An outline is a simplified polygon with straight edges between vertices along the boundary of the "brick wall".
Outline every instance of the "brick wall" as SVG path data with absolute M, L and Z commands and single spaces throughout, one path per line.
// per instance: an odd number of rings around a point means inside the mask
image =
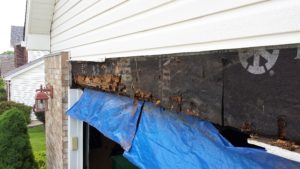
M 1 75 L 3 75 L 8 72 L 14 69 L 15 69 L 14 60 L 14 54 L 11 54 L 7 55 L 0 55 L 0 67 Z
M 67 130 L 67 124 L 68 126 L 67 116 L 65 115 L 68 105 L 68 86 L 69 72 L 67 60 L 68 58 L 68 54 L 64 52 L 59 54 L 49 56 L 45 58 L 45 69 L 46 83 L 50 83 L 53 87 L 54 91 L 53 99 L 49 99 L 48 108 L 49 109 L 46 113 L 46 136 L 47 158 L 47 169 L 67 169 L 68 163 L 68 152 L 67 148 L 68 146 L 67 139 L 68 141 Z
M 27 63 L 28 61 L 28 56 L 26 48 L 25 48 L 20 45 L 16 45 L 14 48 L 14 56 L 15 54 L 14 60 L 15 64 L 14 62 L 16 68 L 21 66 Z

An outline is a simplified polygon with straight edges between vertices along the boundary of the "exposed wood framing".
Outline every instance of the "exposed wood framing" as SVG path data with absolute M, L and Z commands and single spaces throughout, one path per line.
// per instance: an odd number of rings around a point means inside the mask
M 238 50 L 222 51 L 218 51 L 207 53 L 188 53 L 152 56 L 147 56 L 106 59 L 105 63 L 87 62 L 72 62 L 72 74 L 73 80 L 72 87 L 88 87 L 131 97 L 141 100 L 150 101 L 174 112 L 184 112 L 187 114 L 197 116 L 203 119 L 207 119 L 215 123 L 229 125 L 240 129 L 247 132 L 255 133 L 294 140 L 300 143 L 300 127 L 298 124 L 300 117 L 300 92 L 299 88 L 300 84 L 300 61 L 297 57 L 297 48 L 285 48 L 281 46 L 272 48 L 257 48 Z

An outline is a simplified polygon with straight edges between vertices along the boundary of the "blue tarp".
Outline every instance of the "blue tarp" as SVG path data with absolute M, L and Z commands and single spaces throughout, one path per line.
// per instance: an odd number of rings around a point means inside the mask
M 223 137 L 213 125 L 207 121 L 203 121 L 195 117 L 189 116 L 182 114 L 169 112 L 150 103 L 145 103 L 143 107 L 137 131 L 136 132 L 137 120 L 143 104 L 139 102 L 135 107 L 131 99 L 86 89 L 82 97 L 67 113 L 74 118 L 85 121 L 96 128 L 105 135 L 125 147 L 124 157 L 140 168 L 143 169 L 197 169 L 202 168 L 206 169 L 210 168 L 214 169 L 219 168 L 229 169 L 236 168 L 272 168 L 285 169 L 300 168 L 300 164 L 268 153 L 262 150 L 250 148 L 245 148 L 235 147 Z
M 249 168 L 263 169 L 274 168 L 283 169 L 300 168 L 300 164 L 268 153 L 262 150 L 250 148 L 241 148 L 235 147 L 222 136 L 218 131 L 210 122 L 199 120 L 199 118 L 165 111 L 161 108 L 156 107 L 150 103 L 145 103 L 138 129 L 130 150 L 124 153 L 124 155 L 127 159 L 141 168 L 146 169 L 170 169 L 197 169 L 202 168 L 206 169 L 210 168 L 213 169 L 222 168 L 226 169 Z
M 133 99 L 127 97 L 115 96 L 115 95 L 88 89 L 85 89 L 83 94 L 78 102 L 73 105 L 67 112 L 67 114 L 76 119 L 86 122 L 90 125 L 94 127 L 107 137 L 118 143 L 122 146 L 124 150 L 129 150 L 132 141 L 135 135 L 136 131 L 136 126 L 137 122 L 141 109 L 142 103 L 138 102 L 134 103 Z

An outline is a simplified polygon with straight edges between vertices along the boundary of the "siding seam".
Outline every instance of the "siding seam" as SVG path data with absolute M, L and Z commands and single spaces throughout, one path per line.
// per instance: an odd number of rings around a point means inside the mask
M 53 18 L 53 22 L 54 21 L 58 19 L 65 15 L 67 13 L 73 8 L 81 2 L 83 0 L 78 0 L 77 2 L 70 7 L 64 12 L 55 18 L 55 20 Z
M 125 3 L 129 1 L 127 0 L 123 1 L 122 2 L 115 5 L 103 11 L 102 12 L 95 15 L 75 25 L 72 25 L 74 26 L 70 28 L 56 34 L 51 37 L 55 37 L 63 33 L 68 31 L 69 30 L 73 29 L 73 28 L 86 22 L 102 14 L 112 10 L 117 7 L 120 6 Z
M 176 1 L 171 1 L 164 3 L 148 9 L 134 14 L 127 17 L 123 18 L 117 20 L 101 26 L 88 31 L 89 32 L 84 32 L 76 35 L 69 38 L 64 39 L 59 41 L 55 43 L 52 44 L 54 45 L 64 42 L 64 41 L 73 39 L 73 38 L 81 36 L 90 32 L 92 32 L 96 30 L 99 30 L 104 28 L 115 24 L 121 21 L 129 19 L 140 15 L 151 11 L 151 10 L 159 8 L 170 4 Z M 55 37 L 57 36 L 52 36 Z
M 70 17 L 64 22 L 52 28 L 52 30 L 54 30 L 58 28 L 62 25 L 66 23 L 70 20 L 72 19 L 79 14 L 86 10 L 87 10 L 93 6 L 97 3 L 98 3 L 102 0 L 97 0 L 96 2 L 92 4 L 81 10 L 72 16 Z M 57 21 L 59 19 L 57 18 L 56 17 L 54 21 L 53 19 L 53 22 Z M 82 2 L 84 1 L 79 1 Z
M 61 9 L 69 0 L 67 0 L 64 2 L 63 3 L 60 7 L 56 9 L 56 12 L 60 11 Z M 55 5 L 60 5 L 58 3 L 62 1 L 60 1 Z

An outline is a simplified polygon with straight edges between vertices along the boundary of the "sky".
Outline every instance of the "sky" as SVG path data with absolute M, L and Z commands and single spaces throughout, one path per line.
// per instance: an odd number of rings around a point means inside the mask
M 24 26 L 25 15 L 26 1 L 27 0 L 0 0 L 0 53 L 1 53 L 8 50 L 13 50 L 10 46 L 10 37 L 11 25 L 18 26 Z

